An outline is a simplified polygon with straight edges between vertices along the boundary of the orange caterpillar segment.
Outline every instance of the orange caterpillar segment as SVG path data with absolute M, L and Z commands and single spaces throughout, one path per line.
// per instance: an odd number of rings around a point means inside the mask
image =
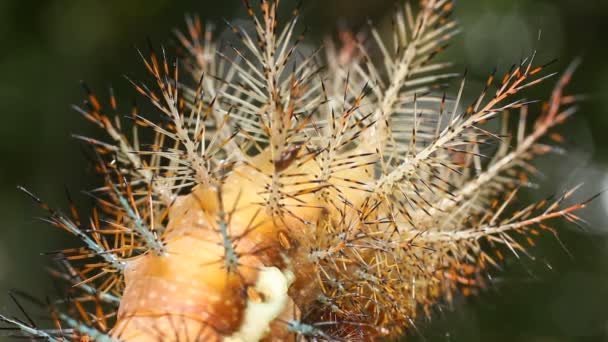
M 314 298 L 319 294 L 303 296 L 301 292 L 318 290 L 314 266 L 307 262 L 302 266 L 303 255 L 295 255 L 309 249 L 302 244 L 309 228 L 304 222 L 317 222 L 321 215 L 336 215 L 313 203 L 320 203 L 315 194 L 307 195 L 306 203 L 310 205 L 289 209 L 293 216 L 271 217 L 259 203 L 264 200 L 264 172 L 269 166 L 266 152 L 252 159 L 253 168 L 246 165 L 237 168 L 222 182 L 221 190 L 198 187 L 189 195 L 179 197 L 171 207 L 168 226 L 162 238 L 165 246 L 165 254 L 159 256 L 149 253 L 128 262 L 125 273 L 125 286 L 118 315 L 118 321 L 112 333 L 115 337 L 128 341 L 149 341 L 162 334 L 163 340 L 195 340 L 202 333 L 209 340 L 227 338 L 246 328 L 243 324 L 254 324 L 262 330 L 262 338 L 272 330 L 272 337 L 287 335 L 287 326 L 283 323 L 295 318 L 294 298 L 285 297 L 281 307 L 269 321 L 246 322 L 247 307 L 253 303 L 267 301 L 277 294 L 255 288 L 261 273 L 279 269 L 288 280 L 286 284 L 299 305 L 307 304 L 302 298 Z M 223 243 L 218 220 L 222 215 L 229 230 L 229 242 L 238 256 L 238 263 L 231 271 L 225 261 L 227 251 Z M 291 172 L 312 175 L 313 162 L 307 162 Z M 356 206 L 362 197 L 360 191 L 344 193 Z M 361 178 L 365 174 L 362 169 L 355 169 L 341 176 Z M 302 176 L 301 182 L 306 183 L 310 176 Z M 246 340 L 255 340 L 252 333 Z M 295 202 L 285 201 L 286 206 Z M 282 320 L 274 322 L 280 315 Z

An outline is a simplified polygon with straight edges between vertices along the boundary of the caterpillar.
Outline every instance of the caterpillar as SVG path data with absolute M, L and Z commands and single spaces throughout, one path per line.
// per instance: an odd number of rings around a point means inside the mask
M 59 341 L 294 341 L 298 340 L 365 341 L 396 338 L 414 328 L 420 317 L 431 317 L 434 307 L 459 295 L 470 295 L 485 286 L 485 275 L 503 261 L 505 252 L 524 252 L 540 232 L 556 233 L 550 224 L 556 217 L 578 222 L 577 212 L 591 200 L 565 206 L 576 188 L 553 200 L 545 200 L 512 210 L 519 189 L 531 185 L 532 159 L 555 149 L 548 139 L 561 140 L 552 130 L 575 113 L 577 97 L 565 92 L 579 61 L 575 61 L 560 75 L 545 72 L 551 63 L 537 64 L 534 52 L 501 75 L 491 73 L 479 95 L 465 106 L 466 77 L 449 71 L 451 65 L 436 59 L 460 29 L 452 17 L 452 0 L 421 0 L 416 6 L 404 2 L 394 14 L 392 37 L 385 38 L 371 25 L 367 41 L 352 33 L 343 33 L 341 43 L 332 43 L 306 54 L 301 47 L 305 34 L 298 34 L 299 6 L 286 21 L 278 16 L 279 1 L 262 0 L 258 6 L 243 2 L 254 28 L 252 32 L 227 22 L 239 45 L 220 48 L 211 25 L 204 26 L 197 17 L 186 17 L 186 31 L 177 31 L 177 57 L 152 45 L 140 55 L 151 82 L 127 81 L 153 108 L 123 108 L 112 90 L 106 102 L 85 85 L 86 101 L 73 109 L 106 133 L 106 140 L 75 136 L 88 144 L 102 184 L 90 192 L 96 205 L 85 218 L 72 203 L 67 214 L 51 207 L 26 188 L 20 188 L 47 212 L 46 221 L 80 239 L 83 246 L 56 252 L 57 268 L 50 273 L 68 284 L 66 299 L 47 303 L 53 328 L 37 327 L 24 310 L 26 321 L 1 315 L 16 336 Z M 553 93 L 541 103 L 524 99 L 526 89 L 557 77 Z M 450 91 L 451 81 L 461 77 L 458 87 Z M 519 115 L 514 128 L 509 116 Z

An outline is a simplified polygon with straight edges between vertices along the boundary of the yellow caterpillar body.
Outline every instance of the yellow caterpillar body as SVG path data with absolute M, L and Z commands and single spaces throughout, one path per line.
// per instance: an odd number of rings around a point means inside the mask
M 169 217 L 169 223 L 164 238 L 167 256 L 149 254 L 138 258 L 128 265 L 125 274 L 125 289 L 114 334 L 129 340 L 148 340 L 161 331 L 174 331 L 179 340 L 194 340 L 202 334 L 207 339 L 217 339 L 235 332 L 244 324 L 244 313 L 250 303 L 269 301 L 275 293 L 264 293 L 264 289 L 255 289 L 262 268 L 274 267 L 293 278 L 285 301 L 275 315 L 286 322 L 300 315 L 293 304 L 307 305 L 313 299 L 305 293 L 319 292 L 318 271 L 308 262 L 302 260 L 305 256 L 306 241 L 295 237 L 312 233 L 300 220 L 313 222 L 330 219 L 337 214 L 318 206 L 313 193 L 305 202 L 310 206 L 293 209 L 293 213 L 298 219 L 283 218 L 278 220 L 260 210 L 258 204 L 264 184 L 258 173 L 269 166 L 267 153 L 256 156 L 260 170 L 253 170 L 247 166 L 235 169 L 226 179 L 221 188 L 221 194 L 215 189 L 195 188 L 190 195 L 182 196 L 173 204 Z M 224 250 L 215 220 L 220 210 L 218 195 L 224 204 L 231 203 L 230 213 L 226 217 L 236 252 L 239 256 L 238 265 L 230 271 L 224 263 Z M 288 339 L 287 324 L 274 324 L 273 336 Z M 312 168 L 309 162 L 299 167 L 296 172 Z M 357 205 L 359 194 L 354 193 L 349 196 Z M 357 175 L 350 171 L 350 176 L 366 177 L 360 169 Z M 254 324 L 267 324 L 269 329 L 274 317 L 269 322 L 259 321 Z M 301 182 L 309 181 L 310 177 L 302 176 Z

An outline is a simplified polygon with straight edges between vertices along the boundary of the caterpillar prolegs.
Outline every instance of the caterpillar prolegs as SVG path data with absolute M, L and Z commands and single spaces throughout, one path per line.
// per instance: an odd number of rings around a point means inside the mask
M 196 17 L 187 17 L 187 33 L 175 33 L 180 45 L 176 59 L 163 48 L 140 52 L 143 63 L 153 80 L 151 84 L 129 80 L 137 92 L 151 102 L 157 114 L 134 107 L 125 113 L 111 90 L 107 106 L 86 86 L 86 102 L 74 109 L 107 133 L 105 140 L 76 136 L 90 145 L 103 185 L 90 192 L 97 204 L 86 218 L 72 205 L 69 215 L 53 209 L 26 190 L 48 213 L 47 221 L 78 237 L 83 245 L 56 253 L 59 269 L 51 273 L 70 284 L 68 299 L 48 303 L 55 328 L 40 328 L 32 323 L 0 315 L 0 320 L 12 324 L 17 335 L 51 340 L 148 341 L 288 341 L 297 340 L 364 341 L 396 337 L 411 330 L 421 316 L 431 317 L 434 308 L 458 295 L 467 295 L 484 286 L 487 272 L 502 262 L 504 251 L 523 252 L 540 231 L 554 232 L 549 220 L 560 217 L 577 222 L 575 212 L 587 204 L 563 205 L 573 190 L 552 201 L 535 202 L 516 211 L 511 207 L 519 189 L 530 185 L 531 159 L 554 150 L 548 138 L 560 139 L 551 129 L 567 120 L 575 111 L 576 97 L 564 93 L 577 61 L 560 76 L 548 100 L 539 103 L 524 99 L 525 90 L 554 76 L 535 60 L 535 52 L 500 75 L 493 71 L 479 95 L 467 106 L 464 76 L 457 89 L 450 89 L 451 80 L 460 76 L 446 71 L 451 65 L 435 60 L 459 29 L 452 19 L 452 0 L 421 0 L 416 7 L 405 2 L 394 14 L 392 36 L 386 38 L 373 27 L 361 34 L 341 33 L 342 40 L 307 54 L 299 47 L 305 36 L 297 34 L 298 8 L 284 24 L 277 11 L 279 2 L 263 0 L 256 6 L 244 3 L 255 29 L 251 32 L 227 23 L 240 45 L 218 48 L 211 26 L 203 26 Z M 140 130 L 150 131 L 154 140 L 140 142 Z M 507 116 L 519 115 L 516 126 Z

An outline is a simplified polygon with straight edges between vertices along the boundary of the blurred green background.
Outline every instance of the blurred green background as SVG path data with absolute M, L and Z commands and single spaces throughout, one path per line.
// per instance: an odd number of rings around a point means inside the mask
M 53 293 L 53 286 L 43 269 L 48 260 L 39 253 L 74 245 L 64 234 L 36 220 L 42 213 L 28 198 L 16 190 L 16 185 L 24 185 L 54 205 L 66 206 L 64 187 L 69 188 L 79 203 L 89 201 L 78 190 L 91 188 L 95 183 L 78 143 L 69 137 L 71 133 L 97 135 L 95 129 L 70 109 L 70 104 L 79 103 L 83 95 L 78 82 L 82 79 L 102 93 L 111 83 L 123 99 L 130 101 L 135 95 L 121 75 L 144 75 L 134 46 L 145 46 L 146 36 L 158 43 L 167 43 L 172 40 L 171 28 L 183 28 L 184 13 L 199 13 L 204 20 L 212 19 L 223 30 L 222 18 L 241 18 L 245 15 L 240 1 L 98 0 L 66 1 L 0 0 L 0 216 L 0 312 L 16 312 L 5 294 L 11 288 L 22 289 L 39 296 Z M 577 117 L 560 129 L 566 138 L 566 155 L 544 158 L 538 162 L 545 173 L 539 189 L 529 192 L 528 197 L 541 197 L 585 181 L 580 198 L 608 188 L 608 47 L 605 40 L 608 18 L 608 0 L 518 0 L 478 1 L 457 2 L 456 16 L 465 30 L 454 42 L 444 58 L 457 62 L 457 70 L 469 69 L 473 95 L 494 65 L 506 68 L 535 49 L 539 49 L 539 60 L 560 59 L 553 70 L 563 69 L 575 56 L 583 56 L 583 65 L 577 73 L 571 90 L 589 95 Z M 604 195 L 582 214 L 589 222 L 584 233 L 573 225 L 561 224 L 561 236 L 571 256 L 551 237 L 543 237 L 531 252 L 536 260 L 510 258 L 503 272 L 495 272 L 495 283 L 478 297 L 457 300 L 453 307 L 438 311 L 431 322 L 422 322 L 408 340 L 435 341 L 608 341 L 608 226 L 607 221 L 608 195 Z M 333 0 L 327 1 L 309 0 L 304 3 L 304 23 L 310 27 L 309 42 L 315 44 L 341 26 L 357 29 L 364 26 L 368 17 L 381 25 L 388 23 L 387 16 L 393 9 L 393 1 Z M 550 84 L 532 94 L 547 94 Z M 292 5 L 284 0 L 283 10 Z

